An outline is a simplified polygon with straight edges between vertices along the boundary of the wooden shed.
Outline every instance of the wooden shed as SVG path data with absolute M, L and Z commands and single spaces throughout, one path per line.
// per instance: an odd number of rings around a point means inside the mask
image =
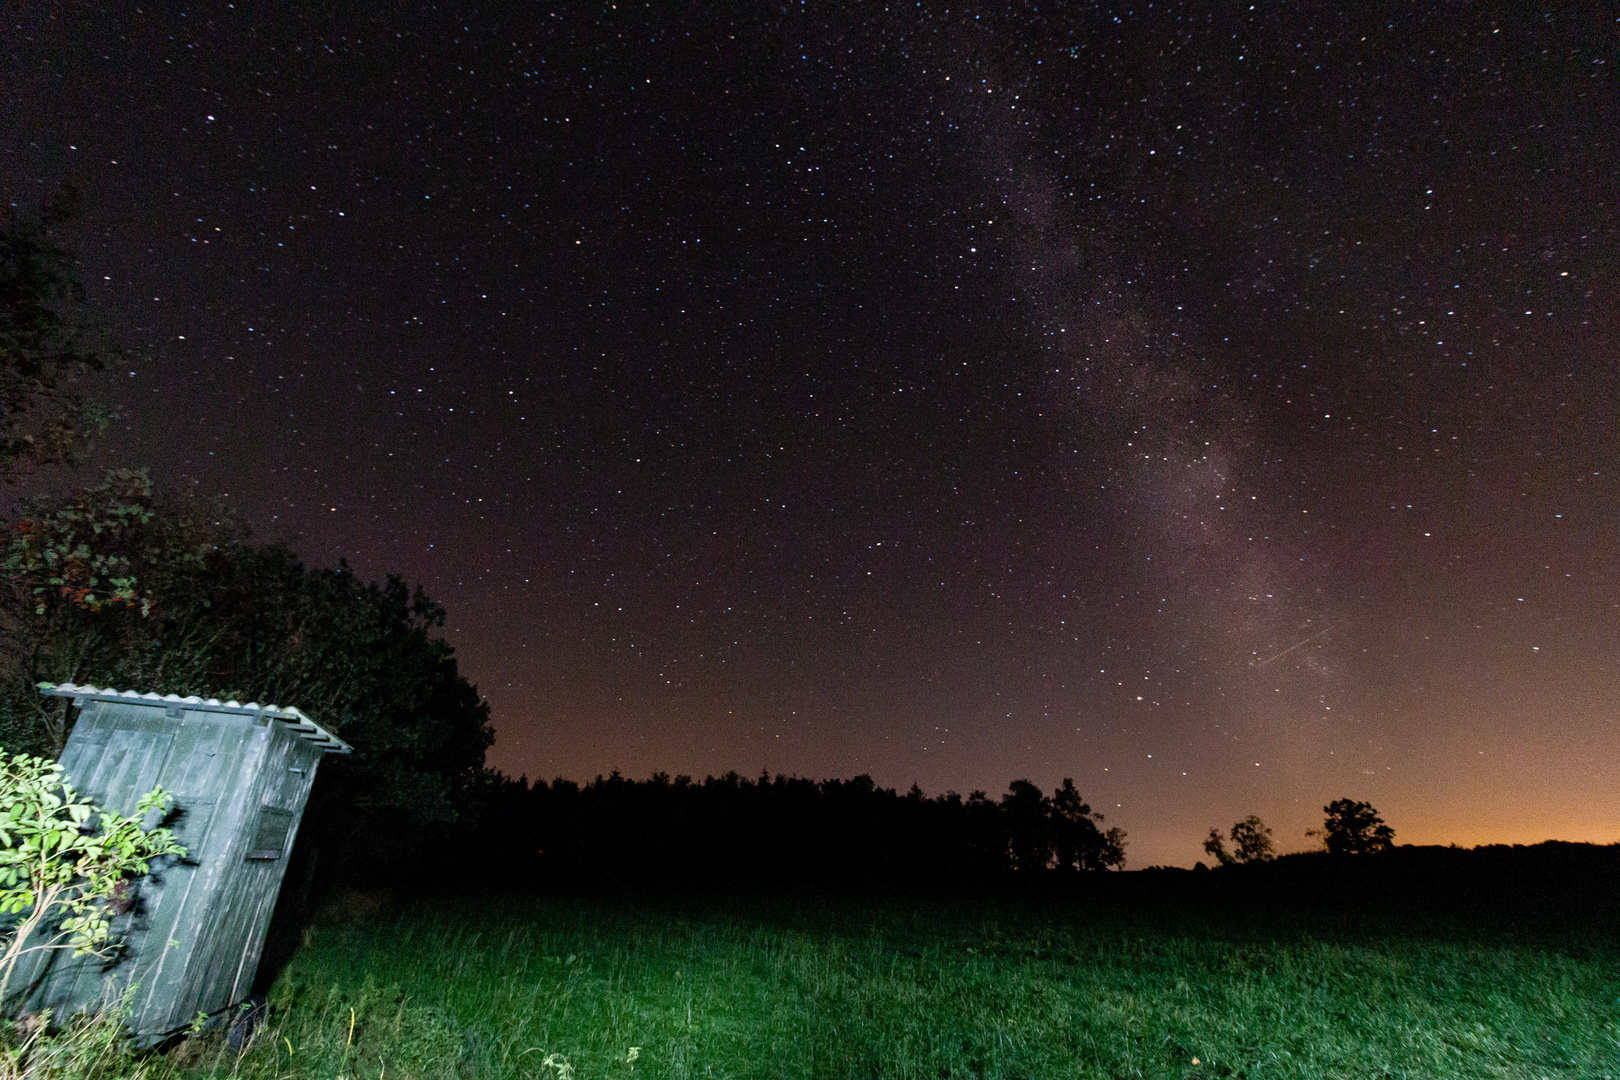
M 110 809 L 131 814 L 140 796 L 160 785 L 175 796 L 169 824 L 189 855 L 160 867 L 140 886 L 134 908 L 114 921 L 124 947 L 114 963 L 57 950 L 31 971 L 30 1005 L 60 1011 L 93 1005 L 136 984 L 128 1026 L 147 1041 L 186 1026 L 200 1013 L 214 1014 L 244 1000 L 251 990 L 269 922 L 319 760 L 326 753 L 348 754 L 351 748 L 294 708 L 60 684 L 40 687 L 43 694 L 68 698 L 79 713 L 60 760 L 74 788 Z

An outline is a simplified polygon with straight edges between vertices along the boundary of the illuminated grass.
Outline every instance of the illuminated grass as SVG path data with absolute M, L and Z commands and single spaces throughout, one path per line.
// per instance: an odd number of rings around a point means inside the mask
M 1114 917 L 1071 904 L 989 902 L 732 901 L 647 903 L 530 899 L 417 907 L 371 924 L 318 926 L 275 988 L 270 1018 L 241 1057 L 199 1046 L 173 1065 L 193 1073 L 337 1077 L 545 1077 L 734 1077 L 1290 1077 L 1307 1078 L 1620 1077 L 1620 957 L 1608 939 L 1575 932 L 1527 945 L 1513 932 L 1427 930 L 1398 937 L 1249 924 L 1226 930 L 1220 919 Z

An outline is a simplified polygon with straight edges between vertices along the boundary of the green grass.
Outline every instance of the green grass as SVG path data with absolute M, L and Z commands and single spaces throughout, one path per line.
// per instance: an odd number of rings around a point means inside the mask
M 521 899 L 422 903 L 363 923 L 317 925 L 273 990 L 270 1017 L 240 1056 L 206 1039 L 166 1060 L 179 1074 L 384 1079 L 388 1077 L 658 1077 L 965 1077 L 1530 1078 L 1620 1078 L 1620 953 L 1605 933 L 1541 926 L 1531 943 L 1521 930 L 1435 922 L 1417 928 L 1393 916 L 1384 926 L 1298 918 L 1282 923 L 1255 913 L 1186 909 L 1135 916 L 1107 903 L 975 901 Z

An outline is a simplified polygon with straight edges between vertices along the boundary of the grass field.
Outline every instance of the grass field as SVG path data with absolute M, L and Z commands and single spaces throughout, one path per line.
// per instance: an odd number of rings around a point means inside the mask
M 170 1054 L 162 1071 L 258 1077 L 578 1077 L 971 1077 L 1375 1078 L 1620 1077 L 1620 957 L 1610 936 L 1576 925 L 1477 924 L 1307 915 L 1286 919 L 1237 905 L 1148 905 L 1096 899 L 666 899 L 532 898 L 428 903 L 317 926 L 274 987 L 268 1016 L 243 1054 L 230 1053 L 216 1035 Z

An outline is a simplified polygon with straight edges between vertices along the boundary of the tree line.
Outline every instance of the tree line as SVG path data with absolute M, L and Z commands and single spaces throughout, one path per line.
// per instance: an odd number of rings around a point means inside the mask
M 978 791 L 926 797 L 916 785 L 904 793 L 877 785 L 870 775 L 824 781 L 764 773 L 754 780 L 733 772 L 701 780 L 659 773 L 640 782 L 613 773 L 581 785 L 567 779 L 533 783 L 489 773 L 481 787 L 482 812 L 470 860 L 512 884 L 588 876 L 615 880 L 792 881 L 872 881 L 999 876 L 1014 872 L 1062 874 L 1123 868 L 1126 836 L 1119 828 L 1105 828 L 1069 778 L 1048 795 L 1028 780 L 1015 780 L 998 800 Z

